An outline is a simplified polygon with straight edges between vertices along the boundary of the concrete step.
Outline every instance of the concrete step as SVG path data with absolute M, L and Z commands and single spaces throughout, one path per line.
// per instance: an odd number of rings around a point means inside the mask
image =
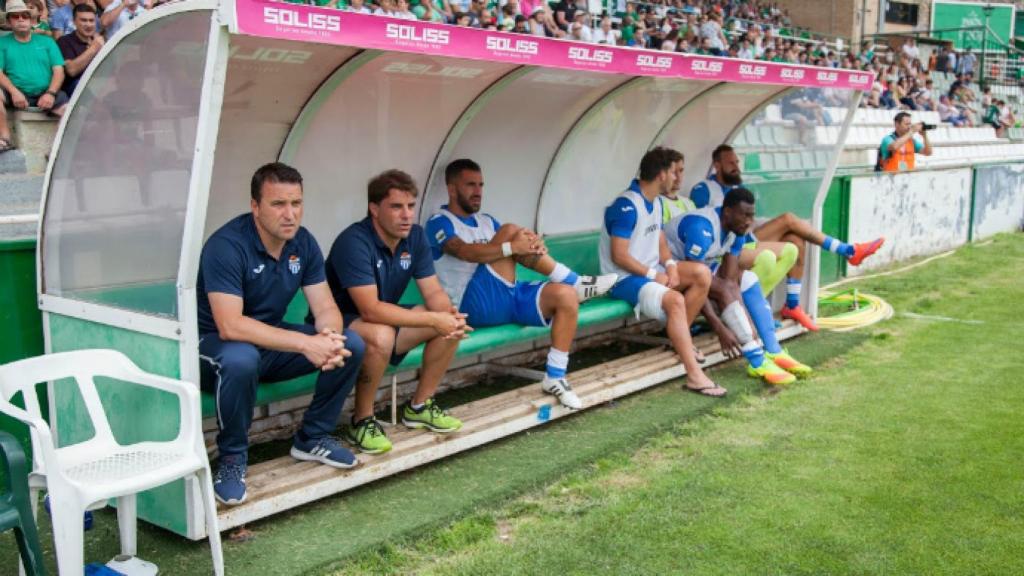
M 23 174 L 27 172 L 26 155 L 21 149 L 14 149 L 0 154 L 0 175 L 9 174 Z
M 0 214 L 7 214 L 24 213 L 24 209 L 19 212 L 12 211 L 15 207 L 38 206 L 41 198 L 43 179 L 43 175 L 25 174 L 0 174 Z
M 37 223 L 23 224 L 0 225 L 0 241 L 35 237 L 37 233 Z

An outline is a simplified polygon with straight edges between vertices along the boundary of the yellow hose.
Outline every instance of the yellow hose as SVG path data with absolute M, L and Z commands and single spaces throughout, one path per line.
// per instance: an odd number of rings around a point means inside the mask
M 836 331 L 847 331 L 867 326 L 892 317 L 894 313 L 893 307 L 879 297 L 859 292 L 856 288 L 838 293 L 834 293 L 823 290 L 819 292 L 819 303 L 844 304 L 851 306 L 852 310 L 828 317 L 817 317 L 816 322 L 820 328 Z

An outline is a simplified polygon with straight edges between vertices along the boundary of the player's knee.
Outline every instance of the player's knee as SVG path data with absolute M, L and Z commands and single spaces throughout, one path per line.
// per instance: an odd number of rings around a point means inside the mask
M 671 318 L 677 315 L 686 313 L 685 306 L 685 300 L 682 294 L 678 292 L 672 291 L 665 293 L 662 299 L 662 307 L 668 317 Z
M 390 357 L 391 353 L 394 348 L 396 332 L 394 328 L 388 325 L 369 323 L 363 322 L 359 328 L 358 332 L 365 346 L 365 354 L 375 356 L 385 356 Z
M 345 337 L 345 347 L 352 355 L 346 358 L 346 363 L 352 362 L 357 364 L 361 363 L 366 351 L 366 345 L 364 340 L 358 333 L 353 330 L 345 330 L 343 333 Z
M 710 287 L 712 283 L 712 274 L 710 268 L 702 265 L 695 271 L 695 279 L 697 286 L 706 291 L 710 290 Z
M 249 378 L 254 378 L 258 375 L 260 358 L 260 353 L 254 345 L 241 342 L 227 342 L 219 360 L 219 369 L 222 375 L 230 374 L 232 379 L 245 380 Z
M 516 236 L 520 232 L 522 228 L 516 224 L 506 223 L 501 226 L 496 232 L 495 235 L 498 239 L 505 240 L 510 240 Z
M 553 289 L 555 298 L 556 306 L 560 309 L 565 309 L 578 310 L 579 304 L 579 299 L 574 288 L 566 284 L 560 283 L 549 283 L 548 288 Z

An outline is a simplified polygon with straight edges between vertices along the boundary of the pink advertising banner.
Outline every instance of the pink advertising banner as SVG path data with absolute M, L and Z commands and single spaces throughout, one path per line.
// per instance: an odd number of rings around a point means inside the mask
M 873 74 L 866 72 L 674 53 L 599 45 L 353 13 L 334 9 L 262 0 L 235 0 L 235 31 L 240 34 L 305 42 L 311 42 L 467 59 L 631 75 L 734 82 L 868 90 L 873 82 Z

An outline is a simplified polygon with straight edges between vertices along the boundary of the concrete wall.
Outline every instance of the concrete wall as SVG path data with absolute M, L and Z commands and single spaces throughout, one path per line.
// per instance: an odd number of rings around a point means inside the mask
M 986 166 L 977 168 L 975 172 L 975 190 L 973 224 L 973 240 L 981 239 L 1001 232 L 1016 231 L 1024 227 L 1024 164 Z
M 955 248 L 968 242 L 972 177 L 972 168 L 956 168 L 952 169 L 900 174 L 883 174 L 855 177 L 851 179 L 849 218 L 849 240 L 861 242 L 885 235 L 886 246 L 860 266 L 848 268 L 848 275 L 854 276 L 898 262 Z M 1020 197 L 1020 189 L 1014 191 Z

